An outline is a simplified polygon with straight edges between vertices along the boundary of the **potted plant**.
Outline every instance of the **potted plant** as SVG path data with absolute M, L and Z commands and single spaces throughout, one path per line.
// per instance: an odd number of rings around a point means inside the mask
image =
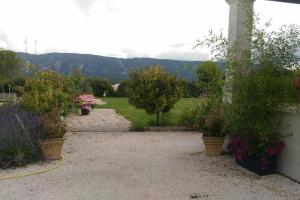
M 95 104 L 95 103 L 93 95 L 89 95 L 85 94 L 83 95 L 78 95 L 80 96 L 76 97 L 76 100 L 75 100 L 80 108 L 81 112 L 81 115 L 89 115 L 92 108 Z
M 282 119 L 282 111 L 286 109 L 296 101 L 295 96 L 295 91 L 291 83 L 290 74 L 293 72 L 283 69 L 279 70 L 273 66 L 264 63 L 264 65 L 259 65 L 247 74 L 235 74 L 234 89 L 232 101 L 229 107 L 229 111 L 226 120 L 233 134 L 229 143 L 228 150 L 233 154 L 237 164 L 259 175 L 267 175 L 275 172 L 276 168 L 276 161 L 278 156 L 283 150 L 285 145 L 282 139 L 283 135 L 279 132 Z
M 43 138 L 44 139 L 40 140 L 40 144 L 43 154 L 45 160 L 56 160 L 61 158 L 61 152 L 64 141 L 64 136 L 66 132 L 66 125 L 61 119 L 58 111 L 57 110 L 53 110 L 53 111 L 43 114 L 41 118 L 41 126 L 44 133 Z
M 223 130 L 224 123 L 223 121 L 223 117 L 221 111 L 221 103 L 213 100 L 208 100 L 208 102 L 204 103 L 202 107 L 200 108 L 202 111 L 203 115 L 202 119 L 200 118 L 199 128 L 203 135 L 202 139 L 205 147 L 205 151 L 207 156 L 218 156 L 222 153 L 224 141 L 225 132 Z
M 236 135 L 231 138 L 231 141 L 228 146 L 228 149 L 234 156 L 237 164 L 261 176 L 270 174 L 275 173 L 276 167 L 276 162 L 278 157 L 281 153 L 285 146 L 284 142 L 279 140 L 275 140 L 271 142 L 265 143 L 258 138 L 254 139 L 250 139 L 244 138 L 238 135 Z
M 208 114 L 205 118 L 205 120 L 204 125 L 202 130 L 203 134 L 202 138 L 205 146 L 205 151 L 207 156 L 217 156 L 221 154 L 223 149 L 224 139 L 225 133 L 224 135 L 223 128 L 223 120 L 221 114 L 221 108 L 219 107 L 214 107 Z

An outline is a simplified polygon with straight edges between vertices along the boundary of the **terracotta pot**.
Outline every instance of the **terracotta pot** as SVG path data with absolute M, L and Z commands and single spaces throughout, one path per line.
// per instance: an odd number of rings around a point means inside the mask
M 209 156 L 218 156 L 222 153 L 224 141 L 224 138 L 222 137 L 204 137 L 202 138 L 205 146 L 206 151 L 206 155 Z
M 40 140 L 40 144 L 43 154 L 45 160 L 57 160 L 61 158 L 61 152 L 64 140 L 64 138 L 55 138 L 53 139 L 48 139 Z
M 300 76 L 297 77 L 293 79 L 293 85 L 296 87 L 294 88 L 300 89 Z

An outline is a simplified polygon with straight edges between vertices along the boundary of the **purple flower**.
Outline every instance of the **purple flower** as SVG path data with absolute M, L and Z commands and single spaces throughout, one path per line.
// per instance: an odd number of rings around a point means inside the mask
M 280 154 L 283 150 L 285 147 L 285 143 L 282 141 L 279 142 L 272 146 L 267 149 L 267 155 L 271 157 L 272 156 L 276 156 Z
M 245 140 L 243 139 L 238 135 L 232 137 L 230 143 L 229 143 L 227 148 L 234 156 L 236 160 L 241 160 L 246 156 L 248 155 L 249 151 L 249 143 Z

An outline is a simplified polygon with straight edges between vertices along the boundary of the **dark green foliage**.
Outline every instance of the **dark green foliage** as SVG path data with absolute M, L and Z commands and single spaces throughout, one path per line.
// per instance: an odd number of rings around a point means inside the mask
M 282 112 L 297 102 L 297 92 L 292 83 L 292 79 L 294 75 L 293 69 L 300 60 L 295 53 L 300 44 L 300 28 L 293 25 L 289 26 L 284 26 L 278 31 L 274 31 L 268 32 L 263 29 L 255 29 L 252 42 L 252 50 L 253 54 L 251 58 L 252 64 L 256 67 L 247 72 L 237 67 L 234 71 L 232 104 L 228 106 L 227 113 L 227 127 L 234 133 L 238 133 L 241 137 L 249 143 L 249 149 L 248 153 L 251 155 L 265 156 L 268 148 L 272 145 L 278 143 L 283 136 L 279 131 L 282 118 Z
M 9 80 L 16 76 L 17 76 L 21 69 L 21 59 L 18 57 L 17 56 L 15 52 L 8 50 L 6 50 L 0 49 L 0 84 L 3 84 L 4 82 Z M 4 88 L 1 89 L 4 90 Z M 2 92 L 4 92 L 3 90 Z
M 180 98 L 182 94 L 182 89 L 180 84 L 176 77 L 176 76 L 170 74 L 158 66 L 150 66 L 143 70 L 139 70 L 131 72 L 129 81 L 128 88 L 129 102 L 138 108 L 145 109 L 147 113 L 152 114 L 156 114 L 156 125 L 160 124 L 159 123 L 159 118 L 161 113 L 165 113 L 169 111 Z
M 88 77 L 87 82 L 90 86 L 91 87 L 93 92 L 95 96 L 99 97 L 103 97 L 104 94 L 106 94 L 106 96 L 114 96 L 114 90 L 110 82 L 109 81 L 96 78 L 89 78 Z
M 282 112 L 286 107 L 288 105 L 292 105 L 296 100 L 297 95 L 295 89 L 292 84 L 292 72 L 288 70 L 279 70 L 275 67 L 264 63 L 264 64 L 257 67 L 257 69 L 253 70 L 247 75 L 235 74 L 235 80 L 232 104 L 228 105 L 227 116 L 227 125 L 233 133 L 238 133 L 247 139 L 250 143 L 252 147 L 251 151 L 255 154 L 260 153 L 264 154 L 269 145 L 274 142 L 279 140 L 281 136 L 279 132 L 278 132 L 282 118 Z
M 216 63 L 211 61 L 207 61 L 202 63 L 199 67 L 197 71 L 198 77 L 198 85 L 200 89 L 205 95 L 209 96 L 214 95 L 221 96 L 222 92 L 223 80 L 223 73 Z
M 11 80 L 7 81 L 5 81 L 0 87 L 3 89 L 4 93 L 16 93 L 19 97 L 21 94 L 19 92 L 18 88 L 24 86 L 25 84 L 26 78 L 24 77 L 18 77 Z
M 128 81 L 126 80 L 124 81 L 122 81 L 119 85 L 116 92 L 116 96 L 119 97 L 128 97 Z
M 192 82 L 183 80 L 181 82 L 183 90 L 183 97 L 187 98 L 191 98 L 191 97 L 195 98 L 199 97 L 202 93 L 201 89 L 200 88 L 197 84 L 196 82 Z

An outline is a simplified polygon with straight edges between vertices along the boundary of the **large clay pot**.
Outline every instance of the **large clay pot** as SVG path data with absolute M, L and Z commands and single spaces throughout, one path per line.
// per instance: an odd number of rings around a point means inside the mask
M 64 138 L 55 138 L 53 139 L 48 139 L 40 140 L 40 144 L 43 154 L 45 160 L 57 160 L 61 158 L 61 152 L 64 140 Z
M 209 156 L 218 156 L 222 153 L 224 141 L 224 138 L 222 137 L 203 137 L 203 141 L 205 146 L 206 151 L 206 155 Z

